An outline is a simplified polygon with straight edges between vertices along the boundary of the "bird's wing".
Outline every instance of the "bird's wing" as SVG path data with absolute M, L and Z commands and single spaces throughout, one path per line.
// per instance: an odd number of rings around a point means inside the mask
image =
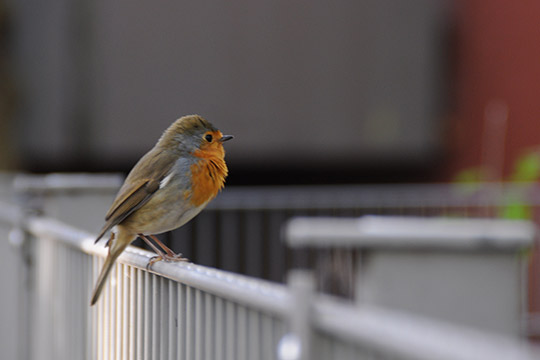
M 170 155 L 163 152 L 159 152 L 154 149 L 145 155 L 135 166 L 126 179 L 118 194 L 105 217 L 106 222 L 96 240 L 96 242 L 108 231 L 114 226 L 120 223 L 135 211 L 145 204 L 159 188 L 161 182 L 169 172 L 174 163 L 174 158 Z

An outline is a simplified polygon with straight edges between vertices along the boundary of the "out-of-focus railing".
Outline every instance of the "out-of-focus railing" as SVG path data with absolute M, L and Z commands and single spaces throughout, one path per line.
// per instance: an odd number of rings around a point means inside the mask
M 527 275 L 528 257 L 523 253 L 533 246 L 537 227 L 529 221 L 519 220 L 446 218 L 440 217 L 364 216 L 359 218 L 303 217 L 292 219 L 285 228 L 286 239 L 291 247 L 333 248 L 344 248 L 355 252 L 355 301 L 360 305 L 376 305 L 415 313 L 430 317 L 517 337 L 529 335 L 530 321 L 528 317 Z M 344 276 L 341 272 L 332 273 L 324 274 L 337 281 Z

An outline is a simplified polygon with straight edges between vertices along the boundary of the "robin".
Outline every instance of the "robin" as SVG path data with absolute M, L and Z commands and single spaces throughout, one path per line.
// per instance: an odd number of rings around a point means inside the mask
M 154 236 L 180 227 L 197 215 L 218 193 L 223 187 L 228 171 L 224 158 L 225 154 L 223 143 L 233 138 L 229 135 L 224 135 L 208 121 L 196 114 L 179 118 L 166 130 L 153 148 L 140 159 L 127 176 L 105 218 L 106 222 L 96 239 L 96 243 L 112 228 L 111 236 L 107 243 L 109 251 L 93 292 L 91 300 L 91 306 L 96 303 L 102 291 L 103 287 L 115 261 L 127 246 L 139 236 L 150 245 L 158 255 L 149 262 L 149 266 L 158 260 L 175 261 L 187 261 L 180 254 L 176 254 Z M 151 236 L 163 252 L 146 237 Z

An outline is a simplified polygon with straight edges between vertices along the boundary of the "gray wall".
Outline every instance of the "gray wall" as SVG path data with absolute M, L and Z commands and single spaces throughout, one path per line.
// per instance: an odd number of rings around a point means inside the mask
M 20 113 L 19 135 L 26 158 L 48 160 L 86 158 L 106 162 L 135 159 L 153 144 L 164 129 L 181 114 L 198 113 L 207 117 L 225 132 L 238 136 L 228 146 L 229 160 L 242 165 L 261 159 L 268 163 L 322 163 L 340 161 L 422 161 L 439 149 L 442 112 L 444 52 L 444 33 L 447 17 L 443 1 L 418 0 L 406 2 L 392 0 L 340 1 L 213 1 L 191 2 L 169 1 L 81 1 L 57 0 L 45 2 L 32 0 L 22 2 L 11 0 L 15 15 L 15 50 L 24 107 Z

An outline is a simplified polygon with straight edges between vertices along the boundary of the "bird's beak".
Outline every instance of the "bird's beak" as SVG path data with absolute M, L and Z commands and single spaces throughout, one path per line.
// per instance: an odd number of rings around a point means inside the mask
M 225 135 L 221 137 L 219 141 L 223 143 L 223 142 L 233 139 L 233 136 L 231 135 Z

